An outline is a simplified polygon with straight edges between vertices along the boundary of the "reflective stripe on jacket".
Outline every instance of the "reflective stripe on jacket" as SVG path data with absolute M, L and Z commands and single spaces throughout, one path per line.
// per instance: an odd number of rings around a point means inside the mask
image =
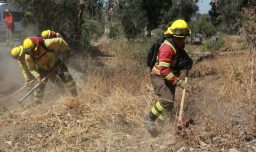
M 176 62 L 175 57 L 177 50 L 168 40 L 165 40 L 159 49 L 158 55 L 157 56 L 157 60 L 154 67 L 153 68 L 151 74 L 153 75 L 157 75 L 163 77 L 167 80 L 171 82 L 174 82 L 177 78 L 175 74 L 173 72 L 172 67 L 175 63 Z

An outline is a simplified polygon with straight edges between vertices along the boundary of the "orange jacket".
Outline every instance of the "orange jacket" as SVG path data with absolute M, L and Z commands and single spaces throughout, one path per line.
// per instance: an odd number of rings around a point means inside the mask
M 4 19 L 4 21 L 6 24 L 6 28 L 10 30 L 14 30 L 14 23 L 13 16 L 11 15 L 6 15 Z
M 174 72 L 172 67 L 176 64 L 177 60 L 175 57 L 178 50 L 167 40 L 165 40 L 159 49 L 159 51 L 157 56 L 157 60 L 155 65 L 152 70 L 151 74 L 153 75 L 157 75 L 163 77 L 168 81 L 172 83 L 174 83 L 177 79 L 178 81 L 179 72 Z

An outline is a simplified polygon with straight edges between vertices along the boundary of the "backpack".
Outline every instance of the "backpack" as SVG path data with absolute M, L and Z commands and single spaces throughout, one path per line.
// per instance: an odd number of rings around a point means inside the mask
M 157 58 L 157 55 L 159 51 L 159 49 L 161 45 L 166 39 L 166 37 L 162 36 L 161 36 L 157 38 L 153 44 L 148 50 L 147 57 L 147 65 L 151 70 L 154 66 Z
M 153 44 L 148 50 L 147 59 L 147 66 L 151 69 L 153 68 L 156 62 L 157 57 L 159 50 L 159 49 L 161 45 L 167 38 L 168 37 L 161 36 L 157 38 Z M 185 51 L 178 51 L 176 55 L 175 56 L 176 60 L 177 60 L 176 64 L 172 67 L 174 71 L 177 71 L 185 69 L 191 69 L 192 65 L 193 65 L 193 61 L 192 60 L 189 56 Z M 174 46 L 173 42 L 168 40 L 173 46 Z
M 47 47 L 44 42 L 44 40 L 41 44 L 42 47 L 48 52 L 53 52 L 53 50 L 51 50 L 48 48 Z
M 46 54 L 48 53 L 46 52 L 53 52 L 53 50 L 51 50 L 48 48 L 47 47 L 45 44 L 44 40 L 42 38 L 36 37 L 31 37 L 31 40 L 38 45 L 40 45 L 47 51 L 45 52 L 39 56 L 38 57 L 34 57 L 32 54 L 31 57 L 35 60 L 37 60 Z

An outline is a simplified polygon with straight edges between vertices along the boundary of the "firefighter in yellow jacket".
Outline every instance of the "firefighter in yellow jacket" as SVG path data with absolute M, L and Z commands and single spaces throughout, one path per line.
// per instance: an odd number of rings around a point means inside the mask
M 21 68 L 22 72 L 23 75 L 25 80 L 25 84 L 26 86 L 28 85 L 30 81 L 34 79 L 29 70 L 25 62 L 25 53 L 23 52 L 23 48 L 21 45 L 17 47 L 14 47 L 11 51 L 11 55 L 14 59 L 18 60 L 19 67 Z
M 40 37 L 29 37 L 23 41 L 23 50 L 25 54 L 25 61 L 27 65 L 30 72 L 41 85 L 38 88 L 34 93 L 35 95 L 35 99 L 36 103 L 41 103 L 44 95 L 44 90 L 47 79 L 50 79 L 51 81 L 55 81 L 57 76 L 58 77 L 59 77 L 63 83 L 65 83 L 66 86 L 73 96 L 77 96 L 77 92 L 75 83 L 72 77 L 69 72 L 67 67 L 64 63 L 64 61 L 68 59 L 70 57 L 71 51 L 70 47 L 68 45 L 62 38 L 44 39 Z M 46 81 L 42 82 L 42 78 L 46 77 Z
M 47 39 L 55 38 L 60 37 L 58 38 L 63 38 L 60 33 L 50 30 L 44 30 L 43 32 L 42 30 L 41 36 L 42 38 Z

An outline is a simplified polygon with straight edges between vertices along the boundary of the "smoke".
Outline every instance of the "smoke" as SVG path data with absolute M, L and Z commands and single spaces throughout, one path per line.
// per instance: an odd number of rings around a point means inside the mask
M 26 37 L 36 36 L 40 36 L 39 33 L 40 35 L 39 26 L 37 22 L 32 24 L 28 24 L 26 25 L 28 26 L 24 27 L 23 28 L 22 34 L 24 40 Z
M 11 100 L 11 99 L 6 98 L 9 96 L 22 86 L 22 85 L 24 81 L 21 70 L 19 69 L 18 62 L 11 57 L 9 51 L 10 53 L 11 48 L 5 46 L 5 43 L 0 43 L 0 86 L 1 84 L 0 93 L 0 108 L 1 106 L 10 104 Z
M 39 26 L 38 22 L 30 22 L 25 25 L 27 26 L 21 26 L 23 25 L 17 26 L 16 30 L 20 32 L 14 32 L 12 42 L 9 47 L 5 42 L 5 35 L 0 35 L 2 41 L 0 41 L 0 86 L 1 84 L 0 93 L 0 112 L 2 108 L 12 109 L 16 109 L 18 105 L 17 105 L 16 101 L 17 101 L 29 90 L 23 89 L 25 90 L 13 98 L 12 94 L 14 93 L 20 88 L 23 86 L 24 82 L 24 78 L 22 74 L 22 72 L 19 66 L 17 61 L 11 57 L 10 52 L 11 49 L 21 44 L 22 41 L 27 37 L 33 36 L 37 36 L 39 33 Z

